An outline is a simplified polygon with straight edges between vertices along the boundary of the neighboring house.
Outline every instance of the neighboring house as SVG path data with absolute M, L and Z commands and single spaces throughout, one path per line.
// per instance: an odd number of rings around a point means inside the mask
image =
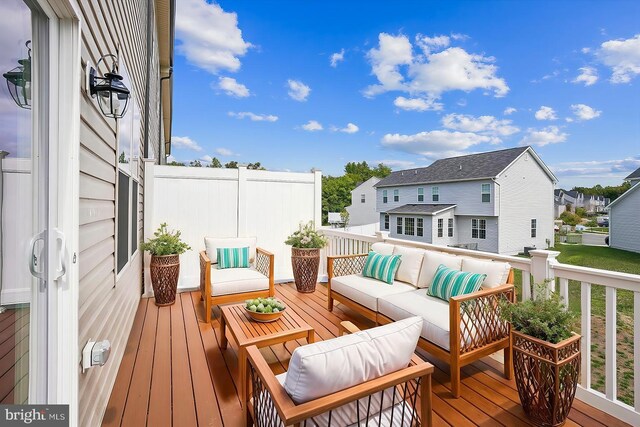
M 554 192 L 554 209 L 556 218 L 560 216 L 560 214 L 568 209 L 575 214 L 576 209 L 579 208 L 585 209 L 586 213 L 599 213 L 604 212 L 606 207 L 610 203 L 610 199 L 604 197 L 599 195 L 585 195 L 575 190 L 570 190 L 556 189 Z
M 613 248 L 636 252 L 640 252 L 640 215 L 637 214 L 640 212 L 640 180 L 636 180 L 631 181 L 633 186 L 614 201 L 608 206 L 609 212 L 609 245 Z
M 523 251 L 525 246 L 545 247 L 553 238 L 554 202 L 552 196 L 556 178 L 530 146 L 438 160 L 428 167 L 394 172 L 376 184 L 377 194 L 377 208 L 381 231 L 388 231 L 391 237 L 443 245 L 469 245 L 480 250 L 506 254 L 516 254 Z
M 351 205 L 345 208 L 349 214 L 348 226 L 356 226 L 375 223 L 378 223 L 379 219 L 379 215 L 376 211 L 376 190 L 375 186 L 380 180 L 380 178 L 374 177 L 358 185 L 351 193 Z
M 163 161 L 170 148 L 172 83 L 175 2 L 170 0 L 132 0 L 124 2 L 81 0 L 2 0 L 0 7 L 4 20 L 0 32 L 3 42 L 0 63 L 11 68 L 2 70 L 2 86 L 11 88 L 0 92 L 0 115 L 3 137 L 0 141 L 1 190 L 0 204 L 5 201 L 1 240 L 2 311 L 21 321 L 3 323 L 3 347 L 11 350 L 3 358 L 0 373 L 4 403 L 70 404 L 68 425 L 97 426 L 102 422 L 142 293 L 142 254 L 138 247 L 142 237 L 145 187 L 143 177 L 146 163 Z M 115 57 L 126 88 L 131 92 L 123 118 L 109 118 L 110 113 L 121 114 L 127 96 L 91 96 L 88 73 L 95 67 L 100 78 L 110 71 Z M 89 341 L 110 340 L 111 352 L 106 365 L 82 371 L 82 350 Z
M 632 185 L 638 182 L 640 182 L 640 168 L 637 169 L 625 178 L 625 181 L 627 181 L 631 183 Z

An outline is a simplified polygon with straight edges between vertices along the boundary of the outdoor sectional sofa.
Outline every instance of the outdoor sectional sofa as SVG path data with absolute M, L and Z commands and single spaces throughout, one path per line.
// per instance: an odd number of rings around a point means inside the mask
M 458 256 L 434 250 L 426 250 L 379 242 L 372 245 L 372 250 L 385 255 L 401 254 L 401 262 L 392 285 L 360 275 L 368 254 L 328 256 L 328 310 L 333 311 L 334 299 L 380 325 L 414 316 L 421 316 L 425 322 L 417 345 L 434 356 L 448 363 L 450 367 L 452 393 L 456 398 L 460 396 L 460 373 L 461 367 L 500 350 L 504 350 L 504 374 L 507 379 L 511 379 L 512 369 L 510 327 L 499 315 L 499 302 L 503 300 L 514 301 L 513 273 L 509 263 L 490 261 L 464 256 Z M 453 297 L 447 302 L 426 294 L 437 268 L 440 264 L 462 271 L 488 274 L 481 289 L 474 293 Z

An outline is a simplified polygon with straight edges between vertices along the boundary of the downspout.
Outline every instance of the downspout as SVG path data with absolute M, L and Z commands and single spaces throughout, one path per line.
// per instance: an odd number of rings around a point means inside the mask
M 164 125 L 162 115 L 162 87 L 163 81 L 172 78 L 173 71 L 173 67 L 169 67 L 169 75 L 160 78 L 159 103 L 159 109 L 158 113 L 159 117 L 158 136 L 158 157 L 159 157 L 158 161 L 162 164 L 162 159 L 161 158 L 163 146 L 165 143 L 162 139 L 162 129 Z M 170 139 L 171 135 L 168 136 Z
M 170 15 L 171 19 L 170 26 L 170 38 L 171 42 L 170 49 L 170 63 L 168 73 L 168 75 L 160 78 L 159 103 L 159 118 L 160 124 L 158 132 L 158 142 L 159 146 L 158 148 L 159 158 L 158 160 L 160 164 L 166 163 L 166 152 L 163 160 L 161 157 L 163 147 L 166 141 L 162 141 L 162 126 L 164 126 L 162 115 L 162 82 L 167 79 L 171 79 L 173 72 L 174 45 L 175 35 L 175 20 L 176 0 L 170 0 Z M 171 128 L 172 122 L 169 123 L 169 135 L 165 135 L 165 138 L 171 138 Z M 170 81 L 171 86 L 170 90 L 172 91 L 172 81 Z M 173 103 L 173 96 L 171 99 L 171 103 Z M 169 106 L 170 110 L 172 110 L 172 106 Z
M 144 124 L 145 134 L 144 149 L 143 151 L 145 159 L 149 157 L 149 141 L 150 121 L 149 117 L 150 113 L 150 90 L 151 72 L 152 50 L 152 0 L 147 0 L 147 7 L 146 38 L 147 36 L 146 45 L 147 52 L 146 75 L 145 106 L 145 113 Z
M 6 151 L 0 151 L 0 313 L 6 312 L 6 308 L 1 306 L 1 294 L 3 286 L 3 282 L 2 277 L 3 273 L 4 247 L 3 243 L 4 239 L 3 230 L 3 225 L 4 219 L 3 217 L 4 191 L 3 162 L 4 158 L 10 154 Z

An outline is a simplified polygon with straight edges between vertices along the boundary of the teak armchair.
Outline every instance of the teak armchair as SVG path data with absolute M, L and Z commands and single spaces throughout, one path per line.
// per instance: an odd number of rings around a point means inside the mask
M 450 368 L 452 395 L 458 399 L 461 392 L 461 367 L 501 350 L 504 352 L 504 377 L 511 380 L 513 369 L 511 350 L 510 325 L 499 317 L 499 304 L 501 300 L 515 301 L 515 289 L 513 283 L 513 270 L 511 270 L 506 284 L 491 289 L 481 289 L 475 293 L 452 297 L 449 302 L 449 350 L 437 345 L 421 337 L 418 342 L 418 346 L 443 361 L 449 364 Z M 331 279 L 335 277 L 361 273 L 368 254 L 356 254 L 354 255 L 327 256 L 328 278 L 327 289 L 328 297 L 327 306 L 329 311 L 333 310 L 334 299 L 380 325 L 385 324 L 401 319 L 391 319 L 331 290 Z
M 212 264 L 205 250 L 200 252 L 200 282 L 201 298 L 204 302 L 205 314 L 205 319 L 208 324 L 211 320 L 211 311 L 213 306 L 223 304 L 237 302 L 241 302 L 246 299 L 275 296 L 274 281 L 274 255 L 266 250 L 260 248 L 256 248 L 255 265 L 255 270 L 260 273 L 268 279 L 268 287 L 265 286 L 264 289 L 222 294 L 213 291 L 216 287 L 216 282 L 211 279 L 211 270 Z M 247 270 L 245 269 L 233 269 L 236 270 Z
M 244 388 L 243 404 L 246 425 L 259 427 L 274 426 L 292 426 L 317 425 L 312 418 L 324 415 L 328 427 L 332 425 L 331 412 L 350 403 L 360 400 L 357 425 L 378 426 L 432 426 L 431 389 L 431 375 L 434 369 L 433 365 L 424 361 L 414 354 L 409 365 L 405 368 L 375 379 L 305 403 L 295 404 L 275 376 L 264 357 L 255 345 L 247 348 L 247 383 Z M 408 409 L 391 411 L 391 418 L 380 417 L 380 413 L 374 414 L 369 412 L 372 396 L 381 391 L 393 388 L 394 402 Z M 350 322 L 342 322 L 339 329 L 341 334 L 358 332 L 358 328 Z

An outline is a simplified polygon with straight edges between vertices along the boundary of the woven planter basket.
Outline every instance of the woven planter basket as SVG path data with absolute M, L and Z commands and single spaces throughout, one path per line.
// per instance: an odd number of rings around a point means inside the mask
M 177 286 L 180 268 L 179 255 L 169 255 L 157 256 L 153 255 L 151 259 L 150 268 L 150 273 L 155 299 L 156 306 L 166 306 L 174 304 L 177 290 Z
M 310 293 L 315 291 L 317 279 L 320 257 L 320 249 L 314 248 L 309 249 L 303 248 L 292 248 L 292 265 L 295 283 L 298 292 L 305 293 Z
M 571 408 L 577 386 L 580 369 L 580 335 L 575 335 L 555 345 L 512 330 L 513 356 L 515 379 L 521 403 L 524 410 L 534 423 L 540 426 L 560 426 L 564 424 Z

